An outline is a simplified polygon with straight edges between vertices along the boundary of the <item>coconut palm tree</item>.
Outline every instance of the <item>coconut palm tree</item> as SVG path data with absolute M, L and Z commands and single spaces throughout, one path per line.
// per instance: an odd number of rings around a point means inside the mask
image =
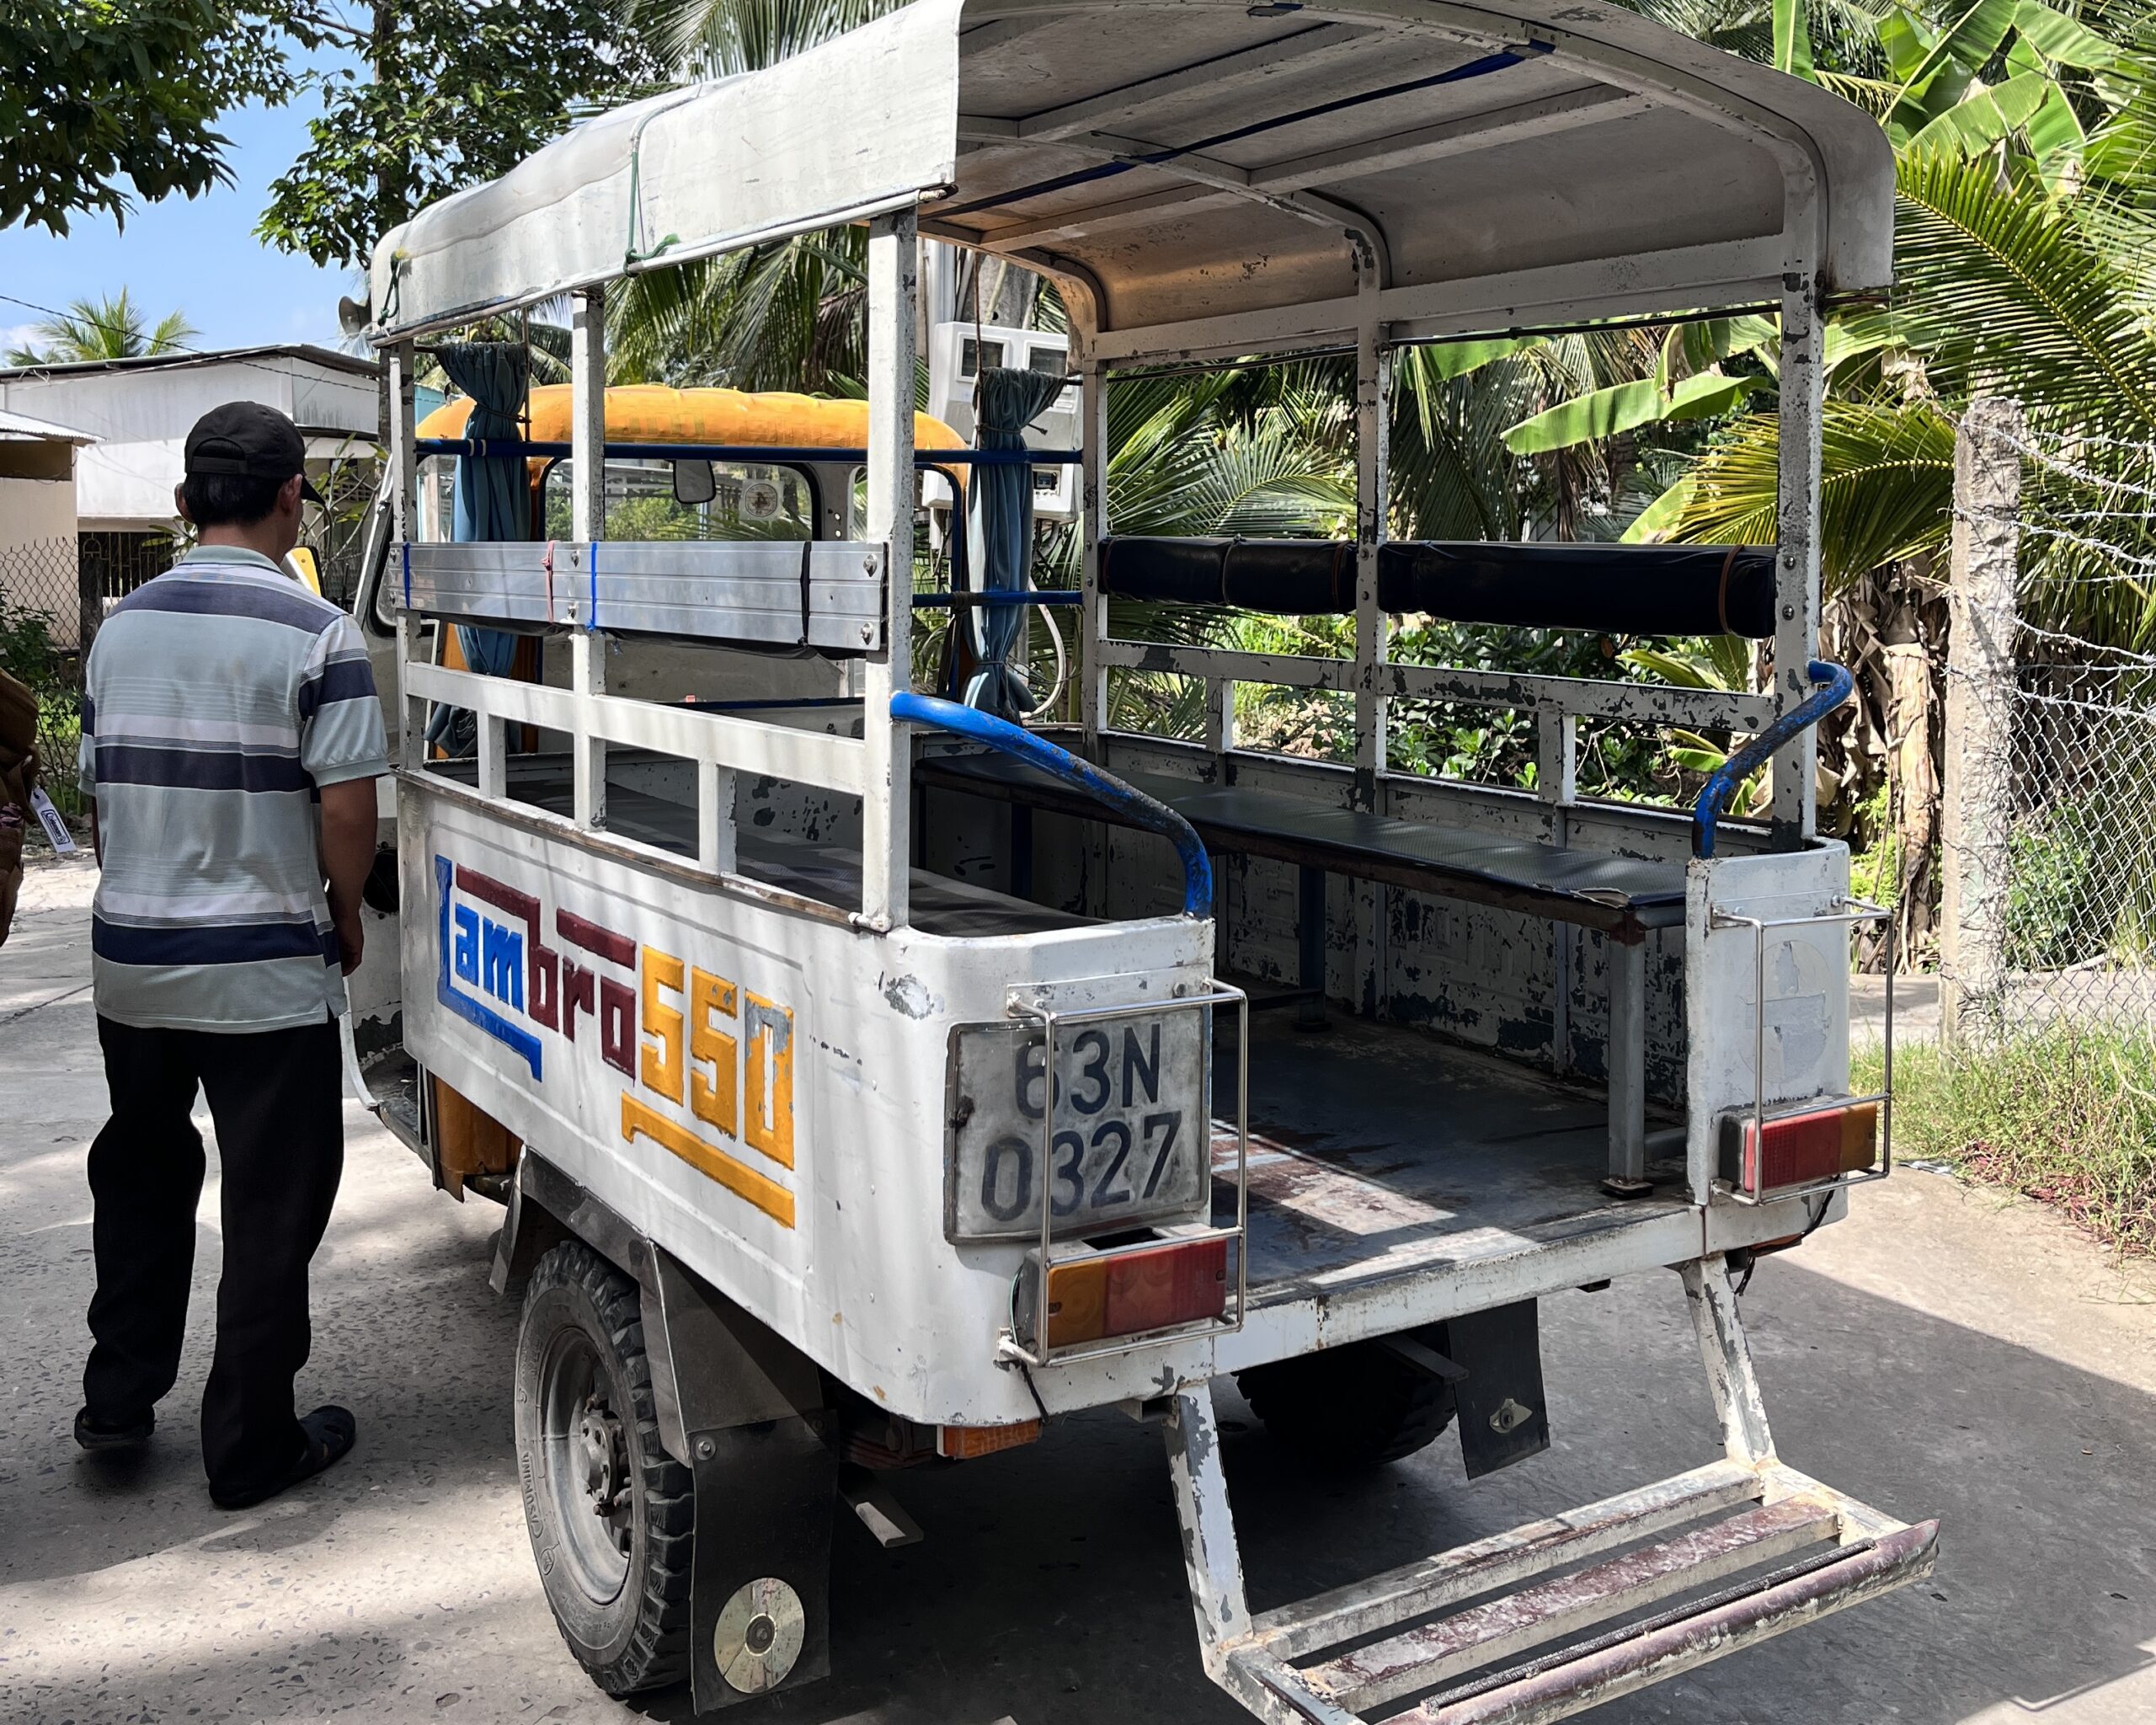
M 6 364 L 15 366 L 130 359 L 178 351 L 199 332 L 179 309 L 171 312 L 146 328 L 146 315 L 124 286 L 115 295 L 97 299 L 77 297 L 65 312 L 53 314 L 31 331 L 43 346 L 19 345 L 8 351 Z

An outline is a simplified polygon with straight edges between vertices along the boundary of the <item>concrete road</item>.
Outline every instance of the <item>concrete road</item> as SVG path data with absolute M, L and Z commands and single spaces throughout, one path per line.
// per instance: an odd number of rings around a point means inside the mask
M 192 1423 L 205 1367 L 218 1250 L 214 1190 L 205 1201 L 189 1357 L 151 1455 L 133 1471 L 99 1468 L 70 1443 L 92 1274 L 83 1153 L 104 1107 L 87 986 L 87 871 L 40 873 L 0 969 L 0 1718 L 10 1722 L 393 1720 L 623 1722 L 683 1716 L 678 1698 L 632 1711 L 592 1691 L 557 1640 L 531 1563 L 516 1495 L 508 1388 L 514 1311 L 486 1290 L 483 1261 L 499 1212 L 431 1193 L 421 1168 L 354 1108 L 345 1188 L 316 1276 L 316 1343 L 302 1393 L 349 1402 L 362 1422 L 358 1452 L 329 1475 L 253 1513 L 220 1514 L 206 1498 Z M 1597 1720 L 1757 1725 L 1998 1724 L 2038 1713 L 2058 1725 L 2156 1720 L 2156 1277 L 2127 1275 L 2044 1214 L 1914 1172 L 1855 1194 L 1855 1218 L 1762 1269 L 1744 1304 L 1782 1451 L 1793 1464 L 1906 1518 L 1942 1517 L 1944 1553 L 1935 1579 L 1606 1708 Z M 1033 1449 L 897 1482 L 928 1541 L 888 1555 L 849 1521 L 840 1527 L 833 1610 L 835 1680 L 769 1706 L 764 1719 L 864 1725 L 1104 1725 L 1244 1718 L 1199 1673 L 1157 1436 L 1111 1413 L 1062 1423 Z M 1288 1465 L 1226 1391 L 1227 1457 L 1255 1602 L 1267 1605 L 1708 1460 L 1714 1440 L 1697 1359 L 1673 1276 L 1548 1301 L 1543 1316 L 1556 1442 L 1546 1455 L 1470 1487 L 1449 1439 L 1410 1462 L 1349 1484 L 1313 1478 Z

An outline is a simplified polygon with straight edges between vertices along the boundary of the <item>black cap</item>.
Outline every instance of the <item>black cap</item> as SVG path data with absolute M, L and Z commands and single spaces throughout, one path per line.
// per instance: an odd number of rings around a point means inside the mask
M 184 441 L 184 470 L 187 474 L 243 475 L 281 481 L 304 472 L 305 443 L 294 423 L 280 411 L 257 403 L 238 401 L 216 407 L 197 421 Z M 302 495 L 319 505 L 323 499 L 303 477 Z

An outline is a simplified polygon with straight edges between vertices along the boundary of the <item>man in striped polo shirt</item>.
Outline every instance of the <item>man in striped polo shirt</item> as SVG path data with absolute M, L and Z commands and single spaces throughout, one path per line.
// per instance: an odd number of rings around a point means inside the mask
M 350 617 L 305 590 L 284 568 L 312 489 L 303 477 L 304 443 L 291 421 L 271 408 L 236 402 L 206 414 L 188 435 L 179 510 L 200 531 L 196 549 L 119 604 L 98 633 L 88 661 L 80 759 L 103 873 L 93 906 L 92 977 L 113 1114 L 88 1153 L 98 1286 L 88 1315 L 93 1341 L 75 1435 L 86 1450 L 139 1445 L 179 1367 L 205 1155 L 189 1116 L 198 1085 L 206 1094 L 219 1146 L 223 1250 L 215 1354 L 201 1409 L 203 1453 L 214 1500 L 229 1509 L 256 1503 L 337 1461 L 355 1441 L 353 1416 L 336 1406 L 296 1418 L 293 1380 L 310 1352 L 307 1267 L 328 1223 L 342 1170 L 342 980 L 360 961 L 360 892 L 376 847 L 375 778 L 388 771 L 382 719 L 362 638 Z

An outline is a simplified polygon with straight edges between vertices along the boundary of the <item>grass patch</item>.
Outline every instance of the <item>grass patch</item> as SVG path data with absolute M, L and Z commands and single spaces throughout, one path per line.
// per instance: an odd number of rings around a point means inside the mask
M 1897 1047 L 1894 1130 L 1897 1153 L 1952 1162 L 1973 1177 L 2052 1203 L 2096 1236 L 2123 1250 L 2156 1253 L 2156 1042 L 2149 1038 L 2055 1025 L 1996 1049 L 1946 1050 L 1934 1044 L 1903 1043 Z M 1875 1088 L 1881 1080 L 1879 1052 L 1876 1047 L 1859 1049 L 1853 1061 L 1859 1090 Z

